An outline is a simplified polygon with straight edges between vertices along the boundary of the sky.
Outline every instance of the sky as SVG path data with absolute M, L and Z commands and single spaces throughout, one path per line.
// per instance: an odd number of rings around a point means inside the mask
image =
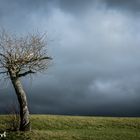
M 32 32 L 38 31 L 42 33 L 47 31 L 48 53 L 53 59 L 48 69 L 45 73 L 35 75 L 32 80 L 27 77 L 22 80 L 28 99 L 29 109 L 31 113 L 54 114 L 77 115 L 110 116 L 140 116 L 140 54 L 140 1 L 138 0 L 58 0 L 0 0 L 0 27 L 19 35 L 23 35 Z M 13 88 L 10 81 L 3 82 L 1 79 L 0 84 L 0 113 L 5 113 L 8 109 L 9 111 L 12 104 L 16 104 L 17 99 Z

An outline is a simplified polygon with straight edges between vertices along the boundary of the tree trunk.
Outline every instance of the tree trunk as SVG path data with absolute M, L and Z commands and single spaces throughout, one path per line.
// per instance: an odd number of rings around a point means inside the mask
M 19 78 L 17 77 L 13 77 L 11 74 L 10 77 L 11 75 L 11 80 L 13 85 L 16 92 L 16 93 L 18 100 L 20 108 L 20 126 L 19 130 L 22 131 L 30 131 L 31 129 L 29 118 L 29 112 L 27 102 L 26 95 L 24 91 L 21 83 Z

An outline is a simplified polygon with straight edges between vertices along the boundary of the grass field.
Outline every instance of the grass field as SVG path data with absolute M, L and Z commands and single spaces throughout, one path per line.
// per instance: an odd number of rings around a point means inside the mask
M 31 117 L 32 127 L 32 131 L 23 133 L 24 132 L 14 132 L 6 131 L 7 138 L 1 138 L 0 139 L 11 140 L 140 140 L 140 118 L 122 118 L 102 117 L 87 117 L 71 116 L 67 116 L 47 115 L 32 115 Z M 0 132 L 3 132 L 6 128 L 5 122 L 7 122 L 9 117 L 2 115 L 0 117 Z

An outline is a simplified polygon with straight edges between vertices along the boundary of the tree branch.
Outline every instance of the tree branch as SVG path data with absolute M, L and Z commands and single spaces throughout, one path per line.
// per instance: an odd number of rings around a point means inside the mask
M 39 61 L 43 60 L 48 59 L 52 60 L 52 58 L 47 56 L 46 57 L 36 58 L 32 58 L 34 59 L 29 61 L 32 61 L 30 62 L 37 61 L 39 60 Z
M 0 72 L 0 74 L 7 74 L 9 72 L 7 71 L 4 71 Z
M 52 58 L 50 57 L 42 57 L 41 60 L 48 59 L 52 60 Z
M 8 34 L 4 32 L 5 33 L 0 33 L 0 71 L 2 71 L 9 70 L 13 72 L 14 76 L 21 77 L 38 72 L 40 72 L 47 69 L 48 67 L 49 60 L 52 60 L 52 58 L 47 55 L 46 44 L 47 46 L 45 39 L 44 41 L 43 37 L 38 34 L 30 34 L 24 37 L 18 37 L 14 35 Z M 1 72 L 0 74 L 6 74 L 6 72 Z M 7 75 L 9 74 L 8 72 Z
M 31 70 L 30 70 L 25 72 L 17 75 L 19 76 L 17 77 L 23 77 L 29 74 L 31 74 L 36 73 Z
M 5 58 L 8 59 L 4 54 L 0 53 L 0 57 L 1 56 Z

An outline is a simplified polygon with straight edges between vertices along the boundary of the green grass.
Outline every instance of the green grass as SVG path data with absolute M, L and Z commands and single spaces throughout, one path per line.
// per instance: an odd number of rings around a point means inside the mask
M 10 132 L 6 131 L 8 136 L 4 139 L 6 140 L 140 140 L 140 118 L 122 118 L 102 117 L 87 117 L 71 116 L 67 116 L 47 115 L 32 115 L 31 118 L 32 127 L 32 131 L 30 132 Z M 0 128 L 1 132 L 5 130 L 6 128 L 5 122 L 9 121 L 7 116 L 1 115 L 0 118 Z

